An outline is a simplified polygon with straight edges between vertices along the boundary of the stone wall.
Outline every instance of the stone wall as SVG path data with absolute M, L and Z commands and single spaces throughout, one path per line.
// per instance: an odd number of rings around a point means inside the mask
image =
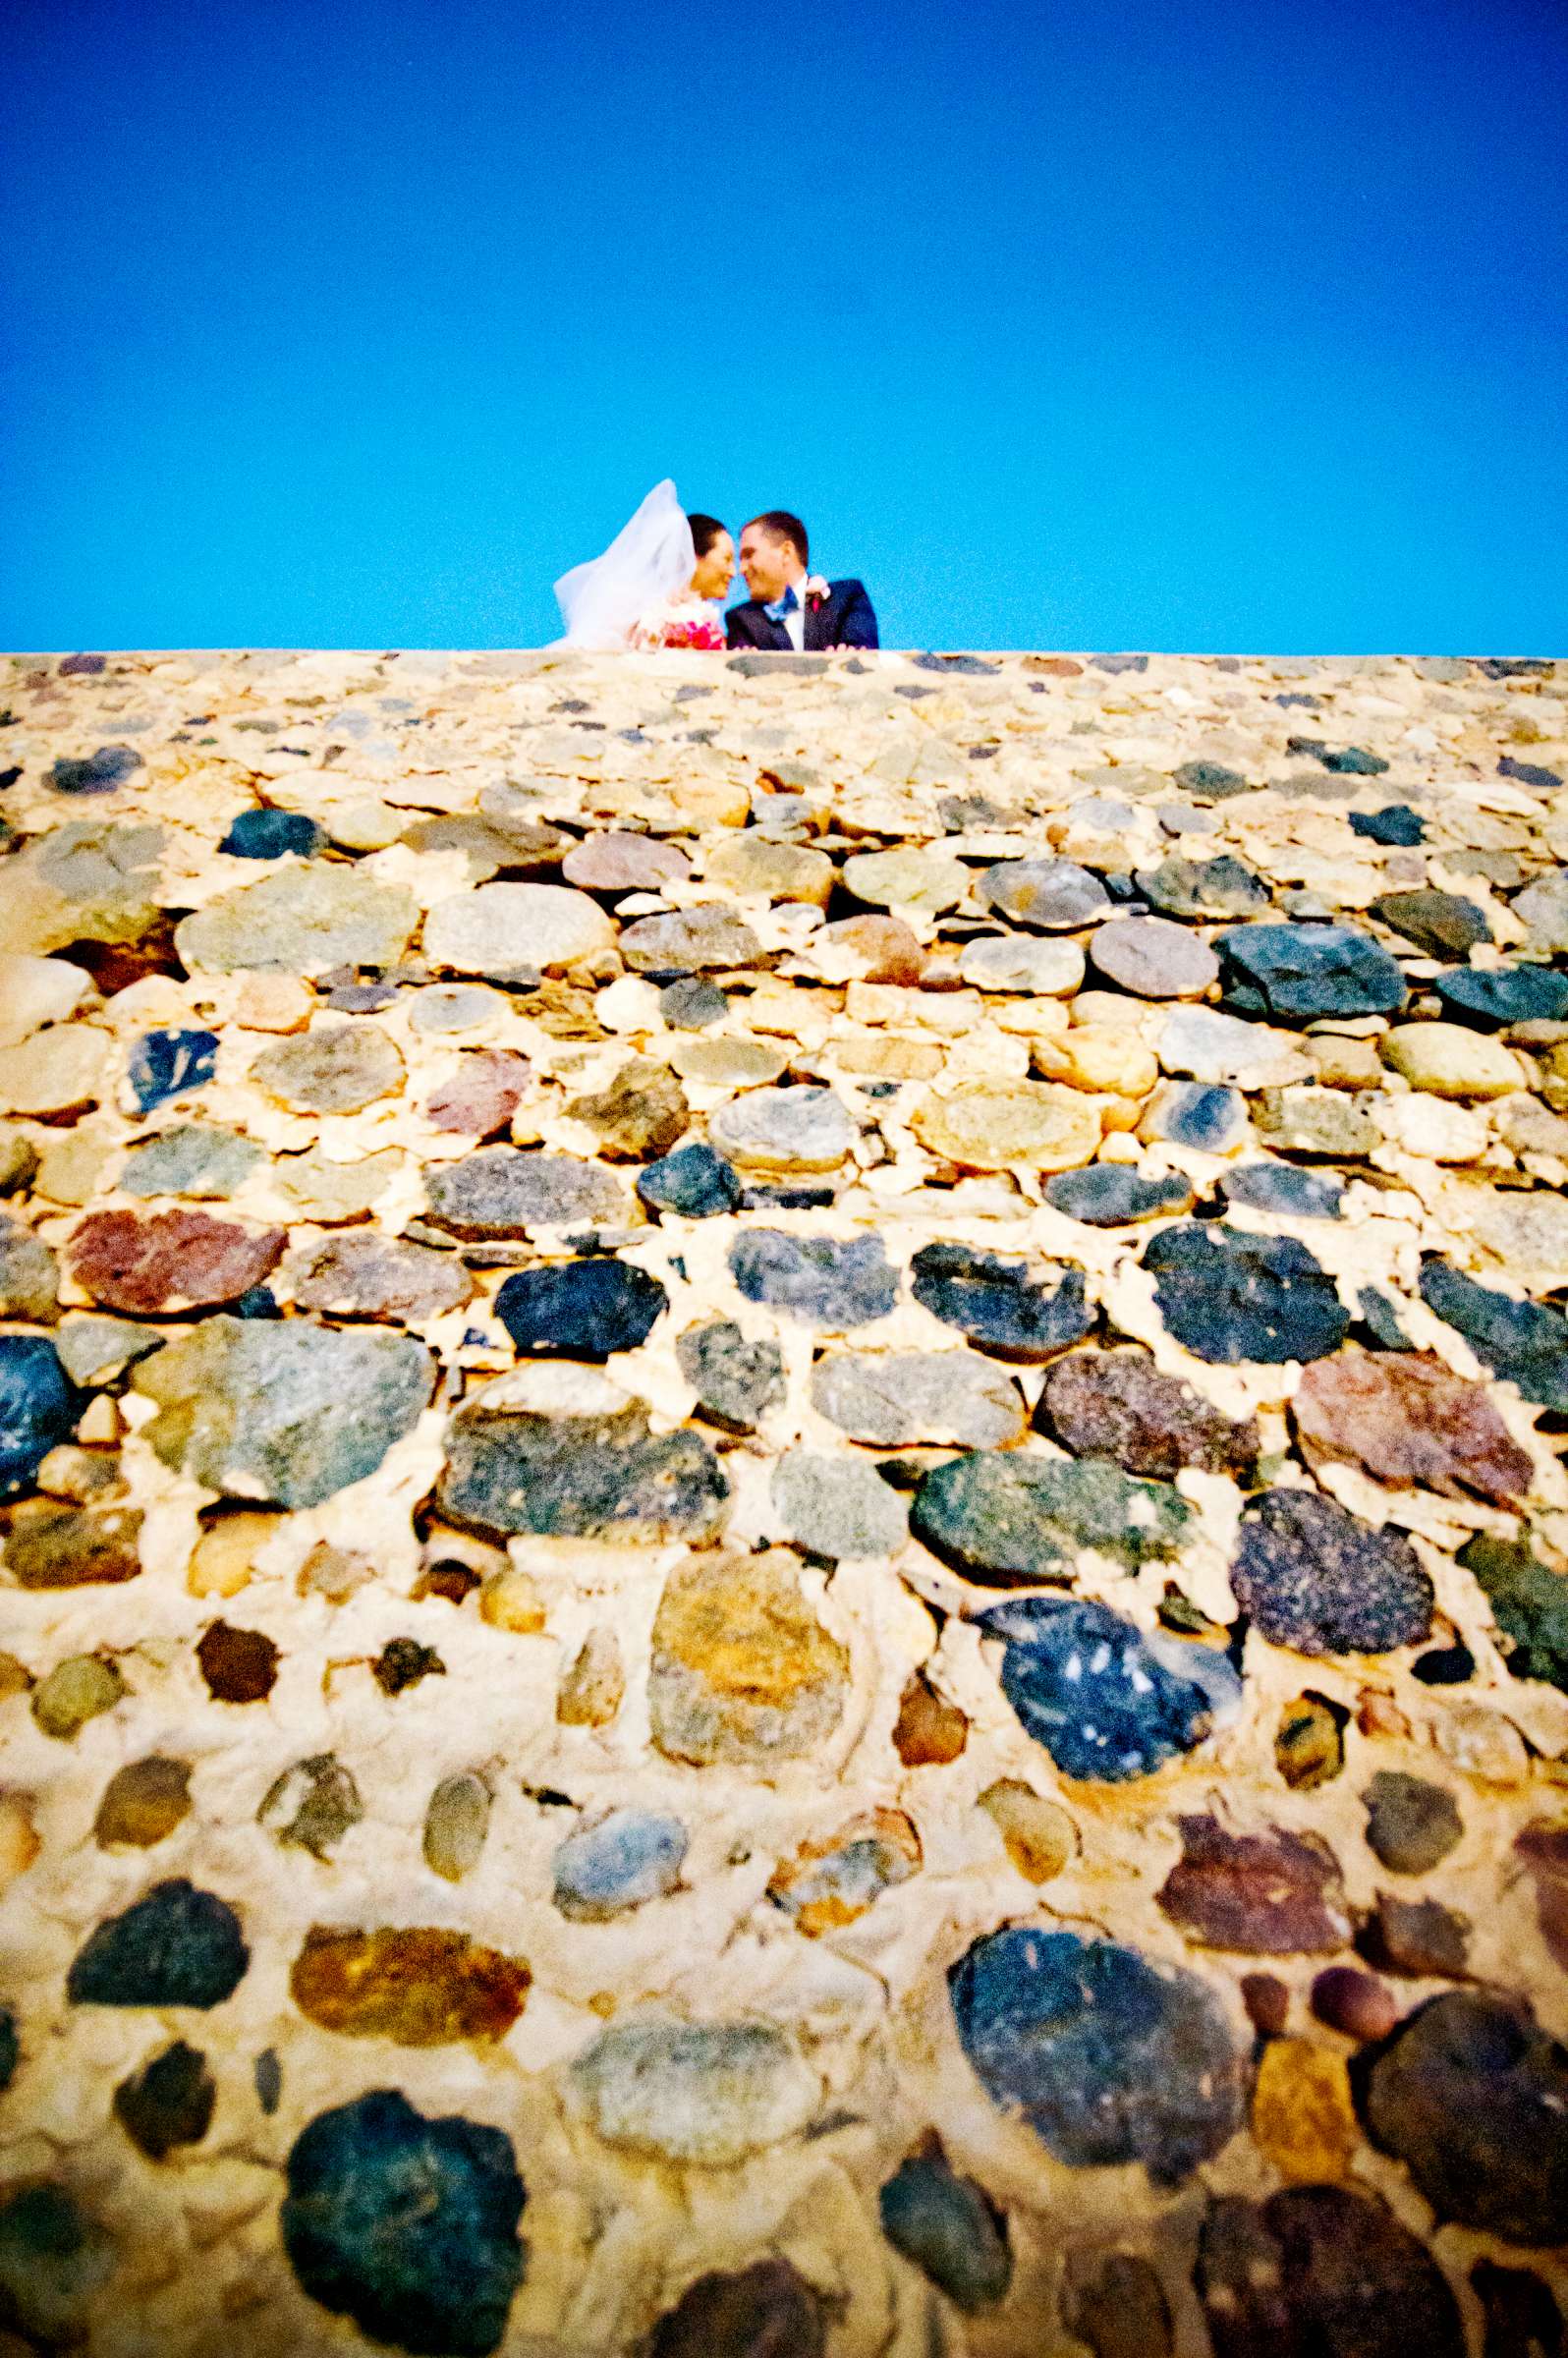
M 0 2349 L 190 2358 L 365 2349 L 723 2358 L 1297 2357 L 1557 2351 L 1568 2192 L 1568 1492 L 1560 1453 L 1568 1401 L 1568 677 L 1548 663 L 1046 658 L 278 654 L 18 657 L 0 679 L 3 1645 L 0 1660 Z

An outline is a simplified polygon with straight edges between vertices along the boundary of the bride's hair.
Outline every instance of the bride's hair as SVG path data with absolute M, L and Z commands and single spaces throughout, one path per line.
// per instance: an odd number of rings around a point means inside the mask
M 709 553 L 720 533 L 727 529 L 718 518 L 700 512 L 692 512 L 687 519 L 692 535 L 696 560 L 700 561 Z

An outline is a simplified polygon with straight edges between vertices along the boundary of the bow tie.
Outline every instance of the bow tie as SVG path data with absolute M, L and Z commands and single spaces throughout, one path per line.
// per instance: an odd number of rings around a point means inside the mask
M 793 585 L 789 585 L 780 599 L 766 605 L 764 610 L 769 620 L 782 623 L 789 614 L 798 610 L 800 602 L 796 594 Z

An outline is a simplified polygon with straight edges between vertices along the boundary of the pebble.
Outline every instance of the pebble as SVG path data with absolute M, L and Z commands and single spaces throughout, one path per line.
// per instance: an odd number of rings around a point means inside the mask
M 1528 1544 L 1478 1532 L 1460 1550 L 1456 1561 L 1474 1576 L 1484 1596 L 1499 1634 L 1500 1649 L 1512 1677 L 1544 1681 L 1568 1694 L 1568 1590 L 1561 1576 L 1537 1560 Z
M 278 1263 L 287 1244 L 287 1231 L 277 1227 L 254 1231 L 198 1210 L 178 1209 L 152 1213 L 129 1210 L 90 1213 L 74 1231 L 68 1248 L 70 1271 L 76 1283 L 105 1308 L 133 1315 L 168 1314 L 234 1301 L 266 1278 Z
M 1083 1271 L 1073 1268 L 1059 1269 L 938 1242 L 917 1251 L 911 1265 L 912 1289 L 917 1304 L 983 1349 L 1010 1362 L 1035 1363 L 1046 1360 L 1093 1330 L 1094 1317 L 1086 1307 Z
M 430 1928 L 381 1928 L 365 1931 L 311 1928 L 289 1972 L 289 1995 L 308 2020 L 338 2036 L 385 2039 L 399 2046 L 421 2048 L 467 2042 L 493 2042 L 502 2039 L 522 2013 L 531 1979 L 528 1966 L 455 1931 Z
M 1386 1063 L 1415 1089 L 1446 1098 L 1489 1101 L 1521 1091 L 1526 1083 L 1518 1058 L 1495 1038 L 1463 1025 L 1429 1021 L 1397 1027 L 1383 1037 L 1382 1053 Z
M 625 1219 L 629 1203 L 620 1180 L 598 1164 L 568 1154 L 496 1147 L 482 1149 L 454 1162 L 428 1168 L 425 1174 L 426 1215 L 431 1223 L 464 1241 L 478 1242 L 525 1236 L 531 1229 L 575 1223 L 617 1223 Z
M 1137 1481 L 1101 1458 L 1047 1458 L 1023 1451 L 980 1451 L 952 1459 L 923 1477 L 911 1514 L 915 1535 L 943 1559 L 983 1584 L 1003 1587 L 1071 1578 L 1081 1551 L 1092 1548 L 1134 1571 L 1144 1562 L 1169 1560 L 1181 1551 L 1192 1511 L 1172 1488 Z
M 694 1143 L 649 1164 L 637 1178 L 637 1192 L 647 1210 L 686 1218 L 704 1219 L 731 1213 L 740 1207 L 744 1190 L 733 1165 L 706 1143 Z
M 142 1569 L 139 1542 L 143 1520 L 142 1509 L 123 1505 L 89 1509 L 49 1500 L 25 1501 L 13 1509 L 3 1547 L 5 1567 L 20 1590 L 48 1591 L 91 1585 L 118 1585 L 137 1578 Z
M 403 1059 L 393 1042 L 375 1027 L 362 1022 L 320 1026 L 305 1035 L 287 1039 L 259 1054 L 251 1067 L 251 1079 L 290 1108 L 300 1113 L 335 1115 L 354 1113 L 402 1090 L 406 1072 Z
M 506 1130 L 527 1093 L 532 1070 L 528 1060 L 512 1051 L 480 1048 L 464 1052 L 454 1073 L 425 1098 L 422 1110 L 426 1119 L 440 1132 L 481 1140 Z
M 107 1093 L 112 1042 L 107 1032 L 85 1023 L 51 1025 L 5 1052 L 0 1075 L 0 1111 L 45 1119 L 74 1113 L 100 1100 Z
M 556 1716 L 562 1725 L 599 1727 L 609 1725 L 619 1712 L 625 1690 L 625 1675 L 620 1651 L 612 1631 L 602 1626 L 591 1629 L 571 1664 L 563 1674 L 557 1696 Z
M 1006 2113 L 1020 2113 L 1055 2160 L 1073 2168 L 1141 2162 L 1158 2187 L 1178 2186 L 1228 2141 L 1243 2120 L 1243 2066 L 1217 1999 L 1195 1975 L 1155 1963 L 1129 1946 L 1068 1931 L 1014 1925 L 978 1939 L 948 1976 L 950 1996 L 959 2042 L 994 2104 Z
M 132 1380 L 136 1391 L 156 1403 L 158 1413 L 142 1432 L 163 1463 L 217 1491 L 291 1508 L 315 1505 L 376 1470 L 393 1444 L 410 1432 L 430 1398 L 435 1371 L 428 1351 L 406 1336 L 333 1330 L 301 1319 L 277 1323 L 244 1321 L 220 1313 L 137 1365 Z
M 326 846 L 325 830 L 306 814 L 267 807 L 244 810 L 236 815 L 217 847 L 220 852 L 243 859 L 270 861 L 292 855 L 310 860 Z
M 1010 1863 L 1026 1881 L 1036 1885 L 1055 1880 L 1071 1862 L 1079 1849 L 1075 1824 L 1064 1810 L 1017 1778 L 996 1779 L 980 1794 L 978 1806 L 988 1815 L 1001 1837 Z
M 871 1353 L 831 1352 L 816 1362 L 811 1375 L 810 1397 L 815 1410 L 855 1441 L 887 1448 L 939 1444 L 980 1449 L 1008 1446 L 1024 1437 L 1025 1410 L 1015 1383 L 992 1366 L 965 1351 Z
M 1542 966 L 1520 964 L 1489 970 L 1461 966 L 1437 978 L 1432 986 L 1449 1018 L 1489 1033 L 1527 1022 L 1560 1022 L 1568 1020 L 1568 976 Z
M 769 1492 L 784 1535 L 810 1553 L 835 1561 L 896 1554 L 907 1535 L 907 1516 L 903 1504 L 870 1465 L 855 1458 L 826 1456 L 797 1449 L 786 1451 L 775 1464 Z
M 1458 2305 L 1442 2272 L 1422 2243 L 1375 2195 L 1346 2186 L 1309 2184 L 1287 2187 L 1257 2204 L 1235 2195 L 1214 2198 L 1201 2231 L 1194 2280 L 1205 2313 L 1216 2358 L 1273 2358 L 1287 2348 L 1332 2351 L 1335 2358 L 1400 2358 L 1401 2351 L 1422 2352 L 1422 2358 L 1465 2358 L 1466 2336 Z
M 715 2358 L 715 2353 L 733 2353 L 735 2358 L 825 2358 L 828 2311 L 820 2295 L 786 2259 L 768 2257 L 734 2273 L 713 2273 L 698 2277 L 656 2326 L 648 2346 L 648 2358 Z
M 16 2186 L 0 2197 L 0 2307 L 20 2331 L 12 2336 L 18 2352 L 79 2344 L 88 2326 L 93 2295 L 114 2275 L 121 2257 L 114 2236 L 62 2186 L 36 2181 Z
M 718 1764 L 762 1766 L 814 1755 L 839 1724 L 847 1698 L 850 1656 L 822 1625 L 801 1588 L 798 1563 L 783 1549 L 756 1555 L 693 1556 L 669 1573 L 653 1622 L 648 1696 L 652 1741 L 667 1757 L 700 1766 Z
M 1043 1745 L 1065 1775 L 1090 1780 L 1119 1783 L 1149 1774 L 1170 1759 L 1194 1749 L 1222 1721 L 1234 1717 L 1242 1700 L 1241 1681 L 1224 1656 L 1207 1647 L 1146 1631 L 1097 1600 L 1033 1597 L 993 1607 L 979 1619 L 982 1632 L 1005 1641 L 1001 1669 L 1002 1690 L 1028 1734 Z
M 0 1211 L 0 1318 L 51 1324 L 57 1319 L 58 1265 L 52 1250 L 20 1221 Z
M 50 1449 L 69 1438 L 85 1404 L 53 1342 L 43 1335 L 0 1334 L 0 1497 L 9 1497 L 28 1488 Z
M 1407 1899 L 1379 1891 L 1373 1918 L 1365 1926 L 1358 1943 L 1369 1958 L 1386 1972 L 1413 1978 L 1464 1979 L 1468 1972 L 1469 1920 L 1434 1898 Z
M 1406 1004 L 1409 989 L 1397 961 L 1371 936 L 1350 926 L 1294 923 L 1247 925 L 1224 931 L 1217 940 L 1226 1005 L 1235 1014 L 1297 1026 L 1327 1017 L 1358 1017 L 1400 1012 Z
M 611 2147 L 691 2166 L 724 2167 L 799 2134 L 817 2106 L 818 2083 L 786 2031 L 761 2022 L 698 2023 L 648 2018 L 612 2025 L 572 2065 L 572 2081 L 595 2133 Z
M 1330 1704 L 1325 1698 L 1309 1692 L 1284 1709 L 1274 1746 L 1275 1766 L 1284 1783 L 1294 1791 L 1312 1791 L 1335 1779 L 1344 1768 L 1343 1709 Z
M 943 1095 L 926 1094 L 911 1118 L 915 1136 L 932 1154 L 971 1170 L 997 1171 L 1017 1169 L 1060 1171 L 1091 1160 L 1100 1143 L 1101 1121 L 1097 1107 L 1084 1092 L 1050 1082 L 1024 1080 L 993 1082 L 966 1081 Z
M 722 904 L 707 904 L 692 910 L 639 919 L 621 932 L 618 947 L 627 967 L 634 973 L 672 978 L 757 967 L 769 963 L 760 941 L 751 926 Z
M 204 1087 L 214 1078 L 219 1041 L 217 1035 L 204 1029 L 150 1031 L 134 1042 L 128 1062 L 127 1077 L 139 1110 L 142 1115 Z
M 1535 2023 L 1527 2003 L 1502 1993 L 1452 1992 L 1414 2011 L 1371 2066 L 1365 2098 L 1365 2117 L 1373 2142 L 1405 2162 L 1418 2188 L 1442 2219 L 1529 2246 L 1555 2246 L 1568 2234 L 1568 2052 Z
M 921 1843 L 912 1822 L 902 1813 L 880 1807 L 826 1839 L 806 1842 L 792 1858 L 779 1863 L 768 1885 L 767 1897 L 789 1917 L 803 1937 L 813 1938 L 847 1928 L 867 1913 L 886 1889 L 906 1882 L 919 1873 L 924 1860 Z
M 553 1898 L 556 1908 L 571 1921 L 605 1922 L 677 1888 L 688 1845 L 687 1830 L 678 1817 L 625 1806 L 571 1834 L 557 1846 L 552 1863 Z
M 1085 975 L 1085 954 L 1076 941 L 1063 938 L 1040 938 L 1012 933 L 975 937 L 965 944 L 958 963 L 964 981 L 985 991 L 1024 992 L 1042 997 L 1069 998 L 1079 989 Z
M 341 967 L 382 969 L 396 964 L 405 955 L 418 921 L 418 903 L 403 886 L 383 884 L 354 867 L 321 861 L 280 870 L 217 897 L 175 926 L 175 946 L 187 970 L 220 973 L 257 971 L 310 977 Z
M 263 1151 L 257 1144 L 231 1131 L 206 1123 L 177 1124 L 132 1149 L 121 1170 L 119 1184 L 123 1192 L 140 1198 L 167 1196 L 225 1199 L 233 1195 L 264 1158 Z
M 1361 1796 L 1368 1815 L 1367 1841 L 1380 1863 L 1393 1872 L 1406 1875 L 1427 1874 L 1442 1863 L 1461 1840 L 1464 1829 L 1460 1812 L 1451 1792 L 1428 1779 L 1400 1770 L 1377 1770 Z
M 1336 2182 L 1349 2178 L 1354 2156 L 1361 2141 L 1345 2058 L 1325 2045 L 1304 2039 L 1279 2037 L 1271 2034 L 1260 2056 L 1251 2109 L 1253 2135 L 1261 2153 L 1288 2184 Z M 1288 2000 L 1288 1988 L 1270 1976 L 1247 1976 L 1243 1984 L 1266 1981 Z
M 14 952 L 0 952 L 0 1048 L 15 1047 L 45 1025 L 65 1022 L 78 1012 L 92 993 L 89 979 L 81 969 L 66 960 Z
M 488 1785 L 474 1772 L 461 1772 L 445 1778 L 434 1788 L 425 1816 L 421 1848 L 426 1865 L 445 1880 L 455 1884 L 476 1869 L 482 1854 L 487 1834 L 492 1798 Z
M 1351 1926 L 1338 1864 L 1322 1837 L 1273 1826 L 1258 1831 L 1233 1831 L 1212 1815 L 1190 1814 L 1176 1820 L 1184 1853 L 1155 1896 L 1160 1911 L 1193 1940 L 1204 1946 L 1260 1955 L 1333 1952 L 1349 1942 Z
M 438 1496 L 452 1519 L 487 1535 L 605 1539 L 644 1544 L 680 1540 L 697 1544 L 716 1538 L 728 1514 L 731 1485 L 708 1442 L 688 1428 L 654 1435 L 644 1402 L 628 1397 L 591 1368 L 559 1366 L 520 1371 L 521 1382 L 510 1378 L 505 1404 L 493 1404 L 493 1387 L 461 1408 L 448 1425 Z
M 33 1688 L 30 1707 L 33 1719 L 43 1733 L 59 1741 L 71 1741 L 89 1720 L 115 1708 L 129 1690 L 115 1662 L 86 1654 L 69 1656 L 55 1665 Z
M 1204 940 L 1188 927 L 1161 918 L 1131 918 L 1102 925 L 1092 938 L 1089 955 L 1097 975 L 1118 987 L 1141 997 L 1158 1000 L 1200 998 L 1218 981 L 1219 962 Z
M 148 1849 L 169 1836 L 188 1815 L 192 1806 L 190 1791 L 191 1766 L 182 1760 L 153 1755 L 126 1765 L 111 1777 L 100 1798 L 93 1825 L 94 1838 L 102 1849 L 124 1845 Z
M 597 1361 L 641 1345 L 669 1305 L 665 1287 L 649 1271 L 608 1256 L 594 1256 L 518 1271 L 506 1279 L 495 1298 L 495 1309 L 519 1355 L 555 1356 Z
M 1306 1219 L 1338 1219 L 1342 1214 L 1343 1189 L 1338 1181 L 1285 1163 L 1260 1162 L 1238 1165 L 1220 1175 L 1219 1186 L 1224 1202 L 1289 1218 Z
M 768 1173 L 824 1172 L 837 1169 L 853 1150 L 859 1131 L 839 1098 L 830 1089 L 813 1087 L 759 1088 L 733 1098 L 709 1115 L 708 1132 L 713 1147 L 739 1168 Z
M 535 981 L 540 973 L 557 973 L 594 959 L 615 946 L 615 927 L 588 893 L 555 885 L 503 882 L 483 884 L 439 900 L 424 922 L 424 955 L 433 969 L 478 976 L 495 982 Z
M 584 891 L 615 896 L 628 892 L 661 892 L 669 885 L 682 883 L 691 875 L 691 862 L 679 846 L 644 835 L 618 831 L 596 832 L 571 847 L 561 865 L 567 884 Z
M 879 2191 L 879 2215 L 886 2239 L 963 2313 L 970 2316 L 1004 2299 L 1011 2285 L 1013 2266 L 1005 2216 L 975 2179 L 956 2174 L 935 2139 L 908 2156 Z
M 401 1324 L 420 1323 L 466 1305 L 473 1298 L 474 1282 L 460 1262 L 451 1255 L 371 1230 L 356 1230 L 302 1249 L 290 1262 L 284 1274 L 298 1307 L 339 1318 L 366 1317 Z
M 74 2004 L 165 2008 L 174 2007 L 212 2008 L 230 1997 L 249 1968 L 250 1956 L 236 1913 L 224 1900 L 180 1879 L 162 1881 L 121 1913 L 103 1919 L 81 1947 L 69 1970 L 66 1993 Z
M 216 2103 L 216 2083 L 202 2054 L 178 2040 L 115 2088 L 113 2111 L 132 2141 L 148 2160 L 161 2162 L 176 2147 L 200 2143 L 209 2129 Z
M 266 1792 L 257 1814 L 257 1823 L 272 1833 L 283 1847 L 298 1846 L 324 1862 L 341 1839 L 364 1816 L 364 1806 L 354 1775 L 330 1753 L 304 1759 L 283 1771 Z
M 1483 1384 L 1468 1382 L 1430 1355 L 1347 1350 L 1306 1369 L 1291 1405 L 1297 1438 L 1309 1467 L 1352 1464 L 1387 1487 L 1419 1486 L 1454 1498 L 1473 1494 L 1502 1508 L 1519 1504 L 1531 1488 L 1535 1470 L 1529 1454 L 1513 1439 Z
M 686 977 L 665 985 L 659 995 L 659 1011 L 663 1022 L 673 1030 L 698 1032 L 724 1020 L 729 1011 L 729 1002 L 724 992 L 710 982 L 695 977 Z
M 1430 1634 L 1433 1589 L 1407 1539 L 1388 1525 L 1375 1530 L 1333 1501 L 1311 1489 L 1274 1488 L 1246 1502 L 1229 1579 L 1238 1602 L 1267 1642 L 1307 1654 L 1380 1653 L 1422 1642 Z
M 1483 911 L 1471 899 L 1431 888 L 1386 894 L 1372 903 L 1371 914 L 1411 944 L 1425 957 L 1463 963 L 1474 946 L 1492 941 L 1491 928 Z
M 1179 1006 L 1167 1017 L 1158 1040 L 1158 1061 L 1163 1072 L 1215 1087 L 1220 1085 L 1249 1091 L 1287 1084 L 1306 1077 L 1306 1065 L 1294 1043 L 1260 1025 L 1207 1006 Z
M 729 1266 L 739 1291 L 747 1300 L 778 1309 L 805 1322 L 839 1332 L 872 1322 L 892 1312 L 899 1290 L 897 1274 L 888 1266 L 880 1239 L 868 1235 L 845 1239 L 763 1228 L 744 1229 L 729 1249 Z
M 1168 1331 L 1194 1355 L 1211 1364 L 1308 1362 L 1337 1350 L 1351 1323 L 1333 1282 L 1305 1245 L 1290 1237 L 1257 1235 L 1216 1223 L 1176 1225 L 1159 1230 L 1143 1252 L 1143 1266 L 1154 1276 L 1157 1305 Z
M 1270 905 L 1269 890 L 1254 870 L 1230 855 L 1222 854 L 1206 861 L 1171 856 L 1151 870 L 1136 870 L 1134 881 L 1147 900 L 1166 917 L 1191 923 L 1227 917 L 1252 918 Z
M 1352 832 L 1385 847 L 1413 848 L 1426 840 L 1426 825 L 1421 815 L 1407 805 L 1388 805 L 1373 813 L 1353 812 L 1349 814 Z
M 1090 1226 L 1111 1227 L 1183 1213 L 1191 1209 L 1195 1199 L 1191 1182 L 1179 1174 L 1148 1179 L 1128 1164 L 1092 1163 L 1080 1169 L 1059 1173 L 1047 1181 L 1043 1192 L 1047 1203 L 1057 1210 Z
M 786 1387 L 783 1358 L 778 1346 L 768 1339 L 749 1341 L 735 1321 L 715 1320 L 687 1329 L 677 1340 L 679 1370 L 697 1393 L 697 1409 L 711 1422 L 733 1432 L 752 1432 L 764 1413 L 785 1401 Z
M 1186 1466 L 1248 1481 L 1260 1448 L 1256 1422 L 1229 1420 L 1179 1378 L 1164 1375 L 1145 1348 L 1128 1344 L 1111 1350 L 1079 1350 L 1056 1362 L 1046 1374 L 1039 1410 L 1040 1425 L 1078 1456 L 1107 1457 L 1129 1473 L 1170 1482 Z
M 303 2291 L 331 2313 L 348 2316 L 370 2339 L 411 2350 L 454 2352 L 457 2358 L 484 2358 L 499 2346 L 525 2267 L 525 2249 L 517 2227 L 527 2198 L 510 2140 L 502 2130 L 453 2114 L 426 2118 L 396 2090 L 380 2089 L 315 2115 L 290 2149 L 280 2225 L 284 2249 Z
M 1148 1104 L 1139 1131 L 1146 1143 L 1166 1142 L 1207 1153 L 1224 1154 L 1235 1151 L 1248 1135 L 1248 1103 L 1239 1091 L 1227 1086 L 1188 1082 L 1166 1085 Z
M 969 894 L 971 871 L 958 858 L 933 847 L 908 846 L 885 852 L 854 854 L 845 863 L 841 877 L 846 890 L 869 906 L 888 909 L 911 908 L 932 916 L 953 908 Z
M 638 1058 L 619 1068 L 605 1090 L 570 1099 L 564 1109 L 569 1118 L 586 1124 L 596 1134 L 598 1154 L 607 1161 L 642 1161 L 664 1154 L 685 1135 L 691 1112 L 680 1084 L 668 1067 L 650 1059 Z
M 73 794 L 110 792 L 143 765 L 142 757 L 132 748 L 122 744 L 99 747 L 91 756 L 79 758 L 60 758 L 54 761 L 48 774 L 48 783 L 58 791 Z
M 1104 884 L 1091 871 L 1067 859 L 1040 858 L 1003 862 L 984 870 L 979 881 L 979 895 L 987 907 L 1008 921 L 1041 931 L 1075 931 L 1098 922 L 1111 906 Z
M 1360 1159 L 1374 1151 L 1381 1134 L 1376 1123 L 1337 1087 L 1321 1086 L 1314 1088 L 1263 1091 L 1253 1115 L 1259 1134 L 1278 1151 L 1343 1159 Z
M 326 1154 L 317 1144 L 301 1153 L 280 1157 L 273 1165 L 274 1182 L 299 1216 L 331 1224 L 363 1218 L 384 1195 L 403 1166 L 403 1157 L 393 1149 L 369 1154 L 358 1161 L 339 1161 Z

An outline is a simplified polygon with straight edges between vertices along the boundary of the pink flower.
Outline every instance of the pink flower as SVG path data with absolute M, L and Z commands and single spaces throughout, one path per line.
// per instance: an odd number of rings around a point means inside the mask
M 808 605 L 814 605 L 824 602 L 829 594 L 829 584 L 821 577 L 813 576 L 809 578 L 806 584 L 806 597 Z

